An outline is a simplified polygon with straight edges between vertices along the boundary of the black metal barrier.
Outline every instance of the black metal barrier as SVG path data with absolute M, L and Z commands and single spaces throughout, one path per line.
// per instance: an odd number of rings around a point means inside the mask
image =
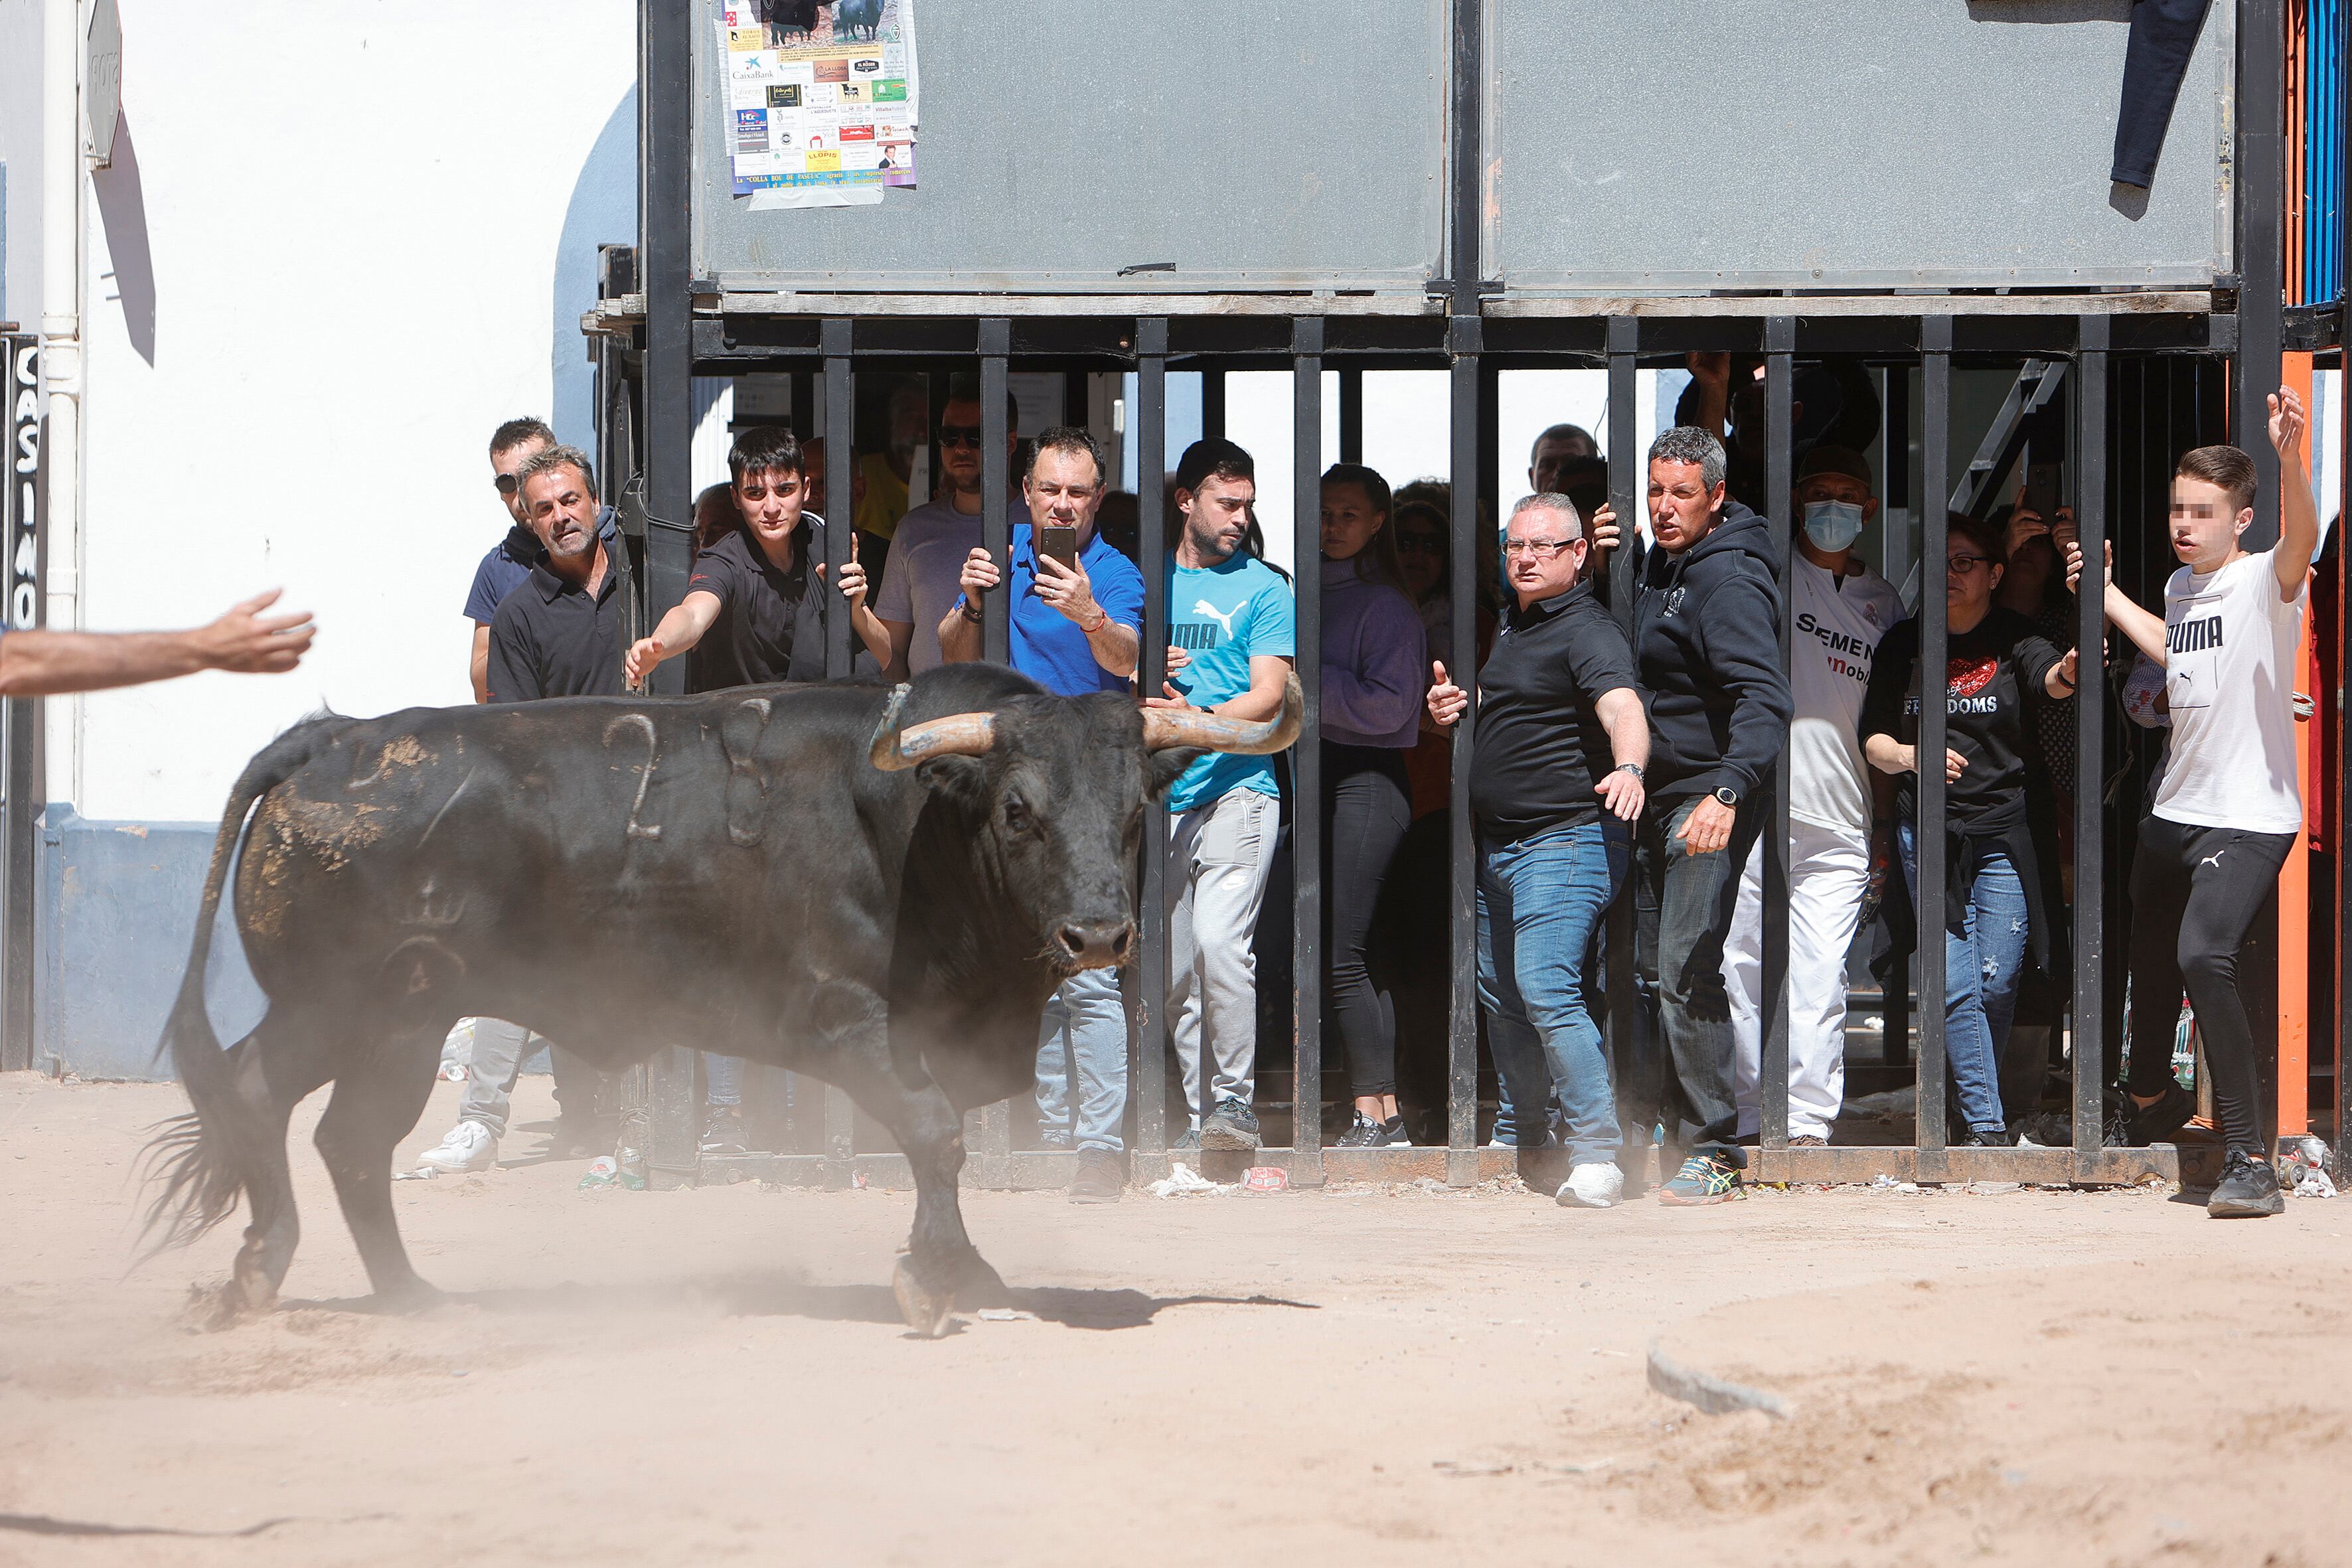
M 1476 666 L 1478 530 L 1498 527 L 1515 494 L 1491 494 L 1497 374 L 1507 369 L 1584 368 L 1606 371 L 1611 501 L 1628 531 L 1645 506 L 1636 371 L 1705 350 L 1761 357 L 1769 437 L 1762 502 L 1790 571 L 1793 379 L 1799 363 L 1846 357 L 1887 369 L 1885 489 L 1913 501 L 1922 563 L 1944 559 L 1946 501 L 1965 489 L 1982 498 L 1986 476 L 1950 472 L 1954 364 L 2024 369 L 2037 396 L 2053 366 L 2063 366 L 2074 514 L 2088 561 L 2121 523 L 2119 558 L 2163 545 L 2144 469 L 2169 463 L 2181 446 L 2140 440 L 2124 474 L 2111 459 L 2110 407 L 2119 404 L 2109 365 L 2196 362 L 2218 375 L 2236 343 L 2231 315 L 2118 310 L 2106 296 L 2073 296 L 2079 315 L 1983 300 L 1973 314 L 1878 314 L 1929 302 L 1887 300 L 1833 314 L 1597 315 L 1570 308 L 1484 318 L 1440 310 L 1350 313 L 1346 300 L 1293 315 L 773 317 L 702 314 L 690 321 L 693 374 L 786 372 L 799 389 L 824 375 L 828 492 L 843 518 L 851 491 L 856 377 L 978 368 L 982 386 L 983 543 L 1007 565 L 1005 381 L 1011 368 L 1133 374 L 1145 609 L 1139 689 L 1159 690 L 1169 617 L 1160 559 L 1169 371 L 1290 370 L 1299 666 L 1309 725 L 1292 759 L 1292 1074 L 1286 1119 L 1276 1087 L 1261 1079 L 1261 1107 L 1291 1125 L 1290 1142 L 1238 1163 L 1283 1166 L 1292 1182 L 1430 1177 L 1463 1184 L 1518 1168 L 1520 1152 L 1481 1148 L 1473 853 L 1467 788 L 1475 702 L 1453 742 L 1447 877 L 1416 896 L 1444 899 L 1450 932 L 1442 1147 L 1326 1149 L 1318 679 L 1322 369 L 1335 367 L 1360 443 L 1360 371 L 1445 368 L 1450 377 L 1452 643 L 1433 652 L 1466 689 Z M 1928 961 L 1914 964 L 1914 997 L 1891 986 L 1885 1009 L 1887 1067 L 1916 1061 L 1916 1136 L 1910 1145 L 1790 1146 L 1787 752 L 1764 840 L 1766 1026 L 1755 1180 L 2125 1183 L 2180 1173 L 2174 1150 L 2102 1147 L 2102 1093 L 2114 1070 L 2105 897 L 2116 837 L 2137 819 L 2137 793 L 2107 801 L 2109 687 L 2096 652 L 2106 644 L 2099 599 L 2080 596 L 2074 879 L 2071 992 L 2072 1147 L 1947 1147 L 1941 901 L 1946 797 L 1940 769 L 1921 771 L 1916 915 Z M 1168 1168 L 1166 867 L 1155 838 L 1139 874 L 1142 942 L 1132 984 L 1130 1101 L 1134 1176 L 1150 1180 Z M 816 1184 L 904 1181 L 903 1167 L 840 1093 L 802 1082 L 778 1152 L 704 1162 L 704 1174 Z M 970 1179 L 981 1185 L 1057 1186 L 1068 1180 L 1068 1156 L 1013 1149 L 1013 1116 L 1001 1104 L 971 1117 Z M 1609 914 L 1604 1030 L 1616 1055 L 1643 1021 L 1633 974 L 1630 889 Z M 1918 596 L 1922 669 L 1945 668 L 1945 605 L 1930 566 Z M 1005 588 L 984 605 L 986 657 L 1007 657 Z M 1630 560 L 1622 550 L 1606 563 L 1617 613 L 1630 614 Z M 1921 703 L 1920 752 L 1941 753 L 1944 706 Z M 670 1087 L 650 1096 L 662 1116 L 690 1116 L 695 1097 Z M 835 617 L 827 659 L 835 675 L 849 671 L 846 618 Z M 1915 478 L 1907 426 L 1915 375 L 1922 450 Z M 1705 301 L 1719 310 L 1803 306 L 1803 301 Z M 693 1069 L 678 1051 L 656 1066 L 656 1080 Z M 849 529 L 828 532 L 835 570 L 847 558 Z M 648 583 L 683 582 L 677 564 L 654 562 Z M 652 1145 L 676 1151 L 686 1130 L 672 1125 Z M 2198 438 L 2221 439 L 2208 408 Z M 2136 510 L 2117 520 L 2110 508 L 2121 492 Z M 1906 1047 L 1906 1015 L 1916 1024 L 1916 1056 Z M 652 550 L 684 546 L 656 530 Z

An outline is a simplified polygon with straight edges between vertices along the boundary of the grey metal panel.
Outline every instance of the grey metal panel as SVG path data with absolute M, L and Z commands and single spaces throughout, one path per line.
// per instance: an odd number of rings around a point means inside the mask
M 1318 288 L 1413 289 L 1441 270 L 1444 101 L 1444 0 L 1196 0 L 1178 7 L 1038 0 L 1013 8 L 974 0 L 915 0 L 920 101 L 917 188 L 888 191 L 880 205 L 755 211 L 731 194 L 715 3 L 697 6 L 694 268 L 730 289 L 842 289 L 1179 291 Z M 1119 278 L 1120 268 L 1172 260 L 1176 270 Z
M 2208 282 L 2229 270 L 2232 5 L 2214 5 L 2183 85 L 2154 185 L 2137 218 L 2111 205 L 2110 166 L 2129 11 L 2127 0 L 1813 0 L 1789 6 L 1743 0 L 1486 0 L 1490 61 L 1486 126 L 1493 191 L 1485 253 L 1487 275 L 1518 289 L 2171 285 Z

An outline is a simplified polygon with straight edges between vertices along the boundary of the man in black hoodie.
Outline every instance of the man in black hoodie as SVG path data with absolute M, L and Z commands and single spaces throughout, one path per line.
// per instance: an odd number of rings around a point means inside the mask
M 1661 433 L 1649 450 L 1648 500 L 1654 542 L 1637 576 L 1633 638 L 1641 685 L 1649 697 L 1653 742 L 1645 782 L 1650 804 L 1635 847 L 1638 968 L 1657 1005 L 1665 1057 L 1647 1077 L 1664 1087 L 1662 1111 L 1686 1159 L 1658 1196 L 1669 1205 L 1712 1204 L 1736 1196 L 1745 1154 L 1735 1145 L 1734 1033 L 1722 972 L 1722 947 L 1733 916 L 1741 867 L 1769 814 L 1772 766 L 1787 739 L 1793 704 L 1779 647 L 1778 549 L 1762 519 L 1726 494 L 1726 450 L 1715 435 L 1688 425 Z

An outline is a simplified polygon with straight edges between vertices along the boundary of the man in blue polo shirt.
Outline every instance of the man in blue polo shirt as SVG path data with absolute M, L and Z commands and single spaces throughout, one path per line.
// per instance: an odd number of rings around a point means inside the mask
M 1166 890 L 1170 918 L 1170 1020 L 1182 1072 L 1190 1124 L 1175 1146 L 1251 1151 L 1261 1144 L 1254 1106 L 1256 1006 L 1253 940 L 1278 832 L 1279 787 L 1268 757 L 1212 752 L 1192 763 L 1171 788 L 1166 803 L 1171 820 Z M 1169 636 L 1165 692 L 1150 706 L 1198 708 L 1244 721 L 1261 721 L 1281 711 L 1295 650 L 1295 606 L 1288 581 L 1245 549 L 1255 496 L 1254 461 L 1241 447 L 1220 438 L 1195 442 L 1180 458 L 1174 494 L 1184 529 L 1165 564 Z M 1204 1046 L 1214 1065 L 1204 1085 Z
M 1095 532 L 1095 518 L 1105 491 L 1105 467 L 1098 443 L 1084 427 L 1057 426 L 1038 436 L 1024 492 L 1030 520 L 1012 527 L 1009 647 L 1013 668 L 1062 696 L 1126 690 L 1138 663 L 1144 589 L 1138 567 Z M 1128 1088 L 1128 1037 L 1116 969 L 1087 969 L 1064 984 L 1046 1005 L 1037 1065 L 1040 1122 L 1047 1147 L 1076 1147 L 1079 1163 L 1068 1194 L 1074 1202 L 1116 1202 L 1124 1185 L 1121 1130 Z M 981 603 L 1002 575 L 986 549 L 971 549 L 959 575 L 962 595 L 938 627 L 943 662 L 975 661 L 982 656 Z M 1076 550 L 1070 564 L 1040 552 L 1040 531 L 1071 529 Z

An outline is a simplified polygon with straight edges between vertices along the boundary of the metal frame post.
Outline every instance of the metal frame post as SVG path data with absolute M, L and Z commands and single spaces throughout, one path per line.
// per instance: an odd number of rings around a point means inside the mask
M 1135 1114 L 1135 1147 L 1146 1155 L 1158 1155 L 1166 1149 L 1166 1095 L 1167 1005 L 1170 985 L 1165 878 L 1169 819 L 1160 801 L 1147 805 L 1148 823 L 1140 852 L 1140 938 L 1130 1080 Z M 1139 555 L 1145 585 L 1144 616 L 1139 668 L 1139 688 L 1146 696 L 1160 696 L 1164 677 L 1167 639 L 1167 575 L 1164 552 L 1167 321 L 1147 318 L 1137 322 L 1138 383 L 1137 402 L 1139 470 L 1131 484 L 1139 502 Z
M 2277 458 L 2266 437 L 2266 397 L 2278 388 L 2284 332 L 2284 92 L 2285 24 L 2283 0 L 2238 0 L 2234 176 L 2237 189 L 2237 252 L 2239 266 L 2238 350 L 2231 410 L 2231 440 L 2254 458 L 2258 478 L 2253 520 L 2241 539 L 2244 548 L 2259 552 L 2277 542 Z
M 1005 445 L 1011 433 L 1005 426 L 1010 320 L 990 318 L 980 322 L 982 426 L 982 542 L 998 566 L 999 584 L 984 595 L 983 656 L 989 662 L 1009 663 L 1010 528 L 1007 498 L 1009 477 Z
M 1305 724 L 1293 752 L 1294 800 L 1292 811 L 1294 1042 L 1293 1180 L 1314 1184 L 1321 1181 L 1323 915 L 1319 680 L 1321 658 L 1319 524 L 1323 318 L 1310 315 L 1292 321 L 1294 393 L 1294 540 L 1297 667 L 1305 700 Z
M 1226 434 L 1226 392 L 1225 373 L 1223 368 L 1212 367 L 1200 371 L 1202 387 L 1202 438 L 1206 439 L 1223 439 Z
M 1450 645 L 1444 654 L 1449 679 L 1470 694 L 1470 702 L 1454 727 L 1450 755 L 1448 855 L 1450 990 L 1448 1044 L 1448 1182 L 1458 1186 L 1475 1184 L 1477 1165 L 1478 1001 L 1475 978 L 1475 846 L 1469 801 L 1469 780 L 1477 717 L 1477 468 L 1481 323 L 1476 316 L 1457 316 L 1452 321 L 1449 414 L 1451 424 L 1449 573 Z
M 0 847 L 0 1071 L 33 1068 L 37 905 L 37 854 L 47 785 L 39 754 L 45 705 L 39 698 L 17 697 L 0 702 L 0 728 L 5 728 L 5 847 Z M 39 337 L 26 332 L 0 337 L 0 384 L 8 415 L 5 470 L 0 470 L 0 542 L 11 563 L 5 621 L 10 630 L 37 629 L 45 617 L 42 448 L 46 433 L 39 410 Z
M 1774 764 L 1771 809 L 1762 835 L 1761 1026 L 1759 1134 L 1762 1148 L 1775 1152 L 1787 1148 L 1790 1033 L 1788 989 L 1790 907 L 1790 746 L 1785 738 Z M 1793 576 L 1797 549 L 1790 528 L 1792 478 L 1792 375 L 1796 322 L 1792 317 L 1772 317 L 1766 320 L 1767 513 L 1780 557 L 1780 616 L 1778 633 L 1783 675 L 1792 668 Z
M 2352 729 L 2347 725 L 2343 687 L 2352 683 L 2352 554 L 2338 537 L 2336 552 L 2337 580 L 2336 666 L 2338 691 L 2315 694 L 2324 704 L 2333 696 L 2337 737 L 2336 872 L 2336 942 L 2333 1026 L 2336 1099 L 2335 1135 L 2337 1173 L 2344 1173 L 2352 1156 L 2352 768 L 2344 764 Z M 2337 174 L 2338 367 L 2339 469 L 2338 529 L 2352 516 L 2352 5 L 2336 4 Z
M 1924 484 L 1922 493 L 1918 660 L 1915 687 L 1918 696 L 1915 900 L 1917 959 L 1915 968 L 1918 1028 L 1915 1140 L 1917 1180 L 1940 1181 L 1945 1170 L 1946 1130 L 1946 783 L 1942 760 L 1947 748 L 1948 607 L 1933 565 L 1947 555 L 1952 317 L 1932 315 L 1922 320 Z
M 2073 1140 L 2078 1176 L 2087 1180 L 2102 1146 L 2105 1079 L 2105 728 L 2109 691 L 2105 674 L 2105 609 L 2096 574 L 2107 538 L 2107 403 L 2111 317 L 2087 314 L 2078 321 L 2079 360 L 2076 367 L 2075 516 L 2085 572 L 2077 604 L 2076 771 L 2074 845 L 2073 1080 Z
M 682 600 L 692 565 L 690 207 L 692 142 L 694 8 L 688 0 L 643 0 L 640 14 L 640 239 L 646 302 L 644 431 L 648 517 L 646 614 L 651 625 Z M 667 661 L 652 671 L 648 691 L 673 695 L 684 692 L 687 660 Z
M 826 517 L 825 563 L 825 674 L 828 680 L 845 679 L 851 672 L 852 653 L 849 615 L 832 612 L 838 598 L 832 591 L 850 558 L 854 520 L 854 474 L 855 384 L 852 361 L 853 324 L 850 320 L 825 320 L 821 328 L 826 392 L 825 460 L 828 507 L 837 515 Z M 842 505 L 832 507 L 833 498 L 840 498 Z
M 1612 613 L 1630 643 L 1635 591 L 1633 543 L 1646 493 L 1646 463 L 1639 447 L 1636 406 L 1640 318 L 1619 314 L 1606 322 L 1608 447 L 1611 506 L 1617 514 L 1621 542 L 1606 562 L 1604 583 Z M 1640 1048 L 1636 1034 L 1643 1026 L 1636 984 L 1636 910 L 1630 882 L 1612 901 L 1607 913 L 1605 950 L 1609 1003 L 1607 1029 L 1621 1104 L 1625 1099 L 1625 1076 L 1633 1068 Z M 1641 1152 L 1627 1157 L 1646 1160 L 1651 1127 L 1645 1122 L 1639 1130 Z M 1640 1180 L 1640 1172 L 1630 1172 L 1629 1179 Z M 1629 1141 L 1637 1130 L 1624 1129 Z
M 1338 370 L 1339 462 L 1360 464 L 1363 462 L 1364 371 L 1360 366 L 1344 365 Z

